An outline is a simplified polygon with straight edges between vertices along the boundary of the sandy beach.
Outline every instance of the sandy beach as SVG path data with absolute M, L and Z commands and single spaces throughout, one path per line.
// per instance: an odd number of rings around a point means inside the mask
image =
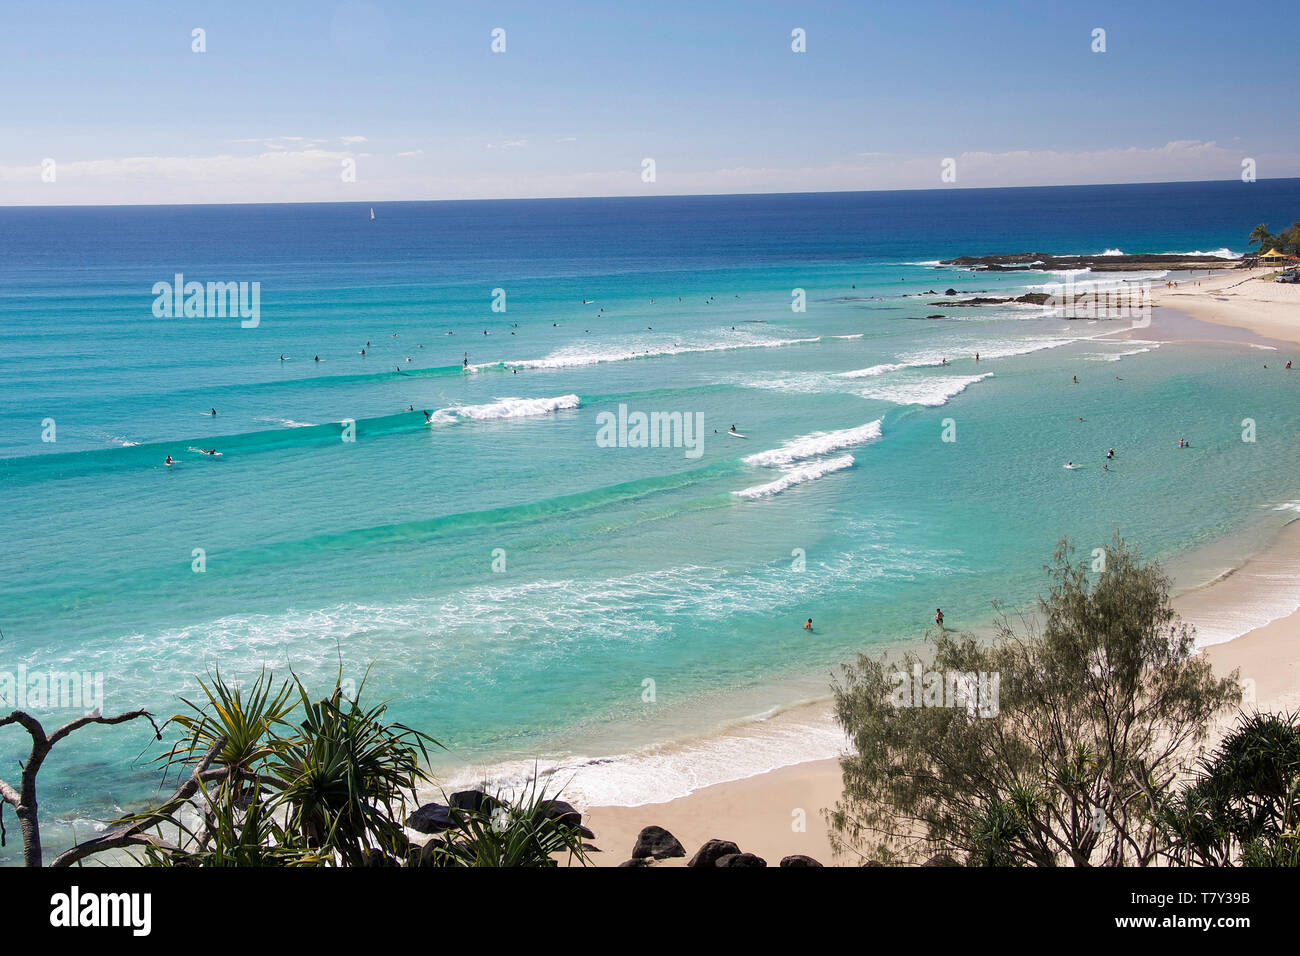
M 1276 273 L 1276 268 L 1258 268 L 1249 270 L 1216 271 L 1211 275 L 1192 273 L 1175 275 L 1177 286 L 1172 289 L 1158 283 L 1153 290 L 1153 305 L 1177 309 L 1201 320 L 1223 326 L 1249 330 L 1263 337 L 1293 343 L 1300 343 L 1300 284 L 1284 284 L 1261 278 Z
M 704 788 L 669 802 L 632 807 L 598 806 L 589 808 L 585 821 L 596 833 L 601 852 L 591 856 L 597 866 L 616 866 L 628 858 L 640 828 L 653 824 L 669 830 L 684 844 L 688 857 L 660 862 L 655 866 L 681 866 L 708 839 L 727 839 L 775 866 L 784 855 L 807 854 L 828 865 L 857 865 L 857 859 L 833 857 L 824 810 L 835 805 L 842 791 L 838 760 L 823 758 Z M 1268 621 L 1229 641 L 1202 648 L 1220 675 L 1239 670 L 1246 694 L 1243 707 L 1264 710 L 1300 709 L 1300 590 L 1279 595 L 1276 582 L 1300 580 L 1300 520 L 1284 527 L 1263 551 L 1204 585 L 1179 581 L 1174 606 L 1188 622 L 1214 633 L 1237 610 L 1247 609 Z M 1223 271 L 1212 276 L 1177 275 L 1178 288 L 1157 287 L 1153 304 L 1225 328 L 1224 342 L 1270 340 L 1281 353 L 1286 343 L 1300 343 L 1300 287 L 1259 280 L 1273 269 Z M 1158 309 L 1151 329 L 1143 329 L 1137 336 L 1184 338 L 1173 313 Z M 1214 339 L 1201 328 L 1194 338 Z M 823 705 L 826 720 L 831 720 L 829 702 Z M 1279 354 L 1279 365 L 1291 357 Z

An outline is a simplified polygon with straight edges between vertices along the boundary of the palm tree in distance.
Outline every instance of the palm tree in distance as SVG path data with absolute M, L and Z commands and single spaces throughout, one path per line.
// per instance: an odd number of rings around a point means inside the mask
M 1260 244 L 1259 253 L 1267 252 L 1271 247 L 1273 238 L 1266 223 L 1259 223 L 1251 232 L 1249 238 L 1248 245 Z

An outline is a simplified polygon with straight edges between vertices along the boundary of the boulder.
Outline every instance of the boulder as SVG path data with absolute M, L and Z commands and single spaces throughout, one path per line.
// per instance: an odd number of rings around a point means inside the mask
M 638 836 L 631 855 L 633 859 L 642 859 L 651 857 L 657 860 L 673 857 L 685 857 L 685 850 L 677 839 L 668 831 L 660 827 L 651 825 L 642 829 Z
M 434 859 L 436 851 L 446 846 L 445 842 L 440 839 L 434 838 L 425 843 L 418 851 L 413 850 L 412 853 L 415 858 L 414 865 L 422 867 L 430 867 L 438 865 Z
M 766 861 L 752 853 L 744 852 L 724 855 L 718 858 L 714 865 L 719 868 L 724 867 L 767 867 Z
M 467 790 L 452 793 L 449 799 L 450 807 L 471 812 L 479 812 L 490 813 L 499 804 L 496 799 L 480 790 Z
M 961 865 L 950 856 L 946 854 L 935 854 L 922 865 L 928 867 L 934 866 L 939 867 L 956 867 Z
M 805 855 L 790 855 L 781 859 L 778 867 L 823 867 L 823 865 L 815 859 Z
M 725 855 L 741 854 L 740 848 L 734 842 L 715 839 L 711 839 L 705 843 L 687 863 L 687 867 L 714 867 L 718 859 Z
M 547 819 L 554 820 L 574 826 L 581 826 L 582 814 L 568 802 L 560 800 L 544 800 L 537 805 L 537 812 Z
M 957 290 L 954 288 L 949 288 L 943 293 L 947 296 L 954 296 L 958 294 Z
M 407 827 L 422 833 L 435 833 L 449 829 L 457 825 L 451 808 L 445 805 L 434 803 L 424 805 L 407 815 L 406 822 Z
M 618 867 L 647 867 L 651 865 L 651 861 L 643 858 L 633 858 L 618 864 Z

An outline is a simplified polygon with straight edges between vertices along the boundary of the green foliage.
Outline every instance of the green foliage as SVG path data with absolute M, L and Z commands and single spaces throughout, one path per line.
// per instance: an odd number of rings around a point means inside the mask
M 1072 563 L 1069 545 L 1063 541 L 1049 570 L 1050 587 L 1034 614 L 1015 621 L 1002 614 L 991 645 L 942 633 L 932 636 L 933 658 L 927 663 L 908 653 L 898 665 L 860 655 L 834 687 L 837 717 L 853 740 L 855 753 L 842 761 L 846 794 L 830 816 L 835 849 L 884 862 L 910 862 L 938 852 L 986 865 L 1145 865 L 1160 860 L 1164 847 L 1154 816 L 1157 799 L 1190 764 L 1189 750 L 1205 738 L 1211 718 L 1241 698 L 1235 676 L 1215 680 L 1207 661 L 1195 654 L 1192 629 L 1178 620 L 1168 602 L 1169 581 L 1156 563 L 1146 564 L 1118 536 L 1104 551 L 1104 571 L 1092 573 L 1089 562 Z M 896 672 L 998 674 L 998 709 L 988 716 L 953 706 L 896 706 Z
M 315 700 L 298 678 L 278 684 L 265 670 L 246 689 L 226 682 L 219 672 L 199 683 L 203 696 L 169 721 L 185 733 L 160 759 L 167 770 L 180 769 L 188 779 L 164 805 L 120 823 L 146 823 L 144 863 L 155 866 L 386 866 L 477 867 L 556 866 L 560 858 L 587 863 L 579 826 L 555 813 L 552 798 L 533 780 L 516 801 L 497 794 L 479 811 L 452 811 L 457 825 L 422 847 L 412 847 L 404 829 L 408 808 L 414 808 L 417 785 L 426 778 L 427 744 L 439 745 L 431 737 L 386 718 L 386 704 L 364 705 L 365 680 L 350 700 L 337 679 L 329 696 Z
M 1265 253 L 1275 248 L 1280 252 L 1292 255 L 1300 255 L 1300 222 L 1293 222 L 1291 226 L 1280 233 L 1274 234 L 1269 231 L 1267 224 L 1259 223 L 1251 232 L 1248 241 L 1248 245 L 1259 244 L 1259 253 Z
M 1300 866 L 1300 716 L 1293 714 L 1256 714 L 1242 715 L 1237 725 L 1202 764 L 1195 778 L 1162 803 L 1158 819 L 1173 844 L 1173 853 L 1181 862 L 1205 865 L 1227 865 L 1236 861 L 1248 866 Z
M 168 721 L 186 732 L 161 759 L 167 768 L 184 770 L 197 787 L 183 788 L 161 807 L 123 822 L 159 818 L 156 843 L 146 849 L 146 861 L 154 865 L 216 866 L 235 865 L 365 865 L 374 855 L 405 856 L 409 845 L 402 824 L 418 783 L 427 778 L 419 758 L 429 759 L 426 744 L 438 742 L 424 734 L 386 719 L 387 704 L 363 705 L 365 681 L 349 701 L 338 679 L 328 697 L 315 701 L 298 678 L 277 685 L 265 670 L 247 689 L 227 683 L 217 671 L 209 681 L 199 680 L 204 698 Z
M 313 702 L 301 682 L 294 678 L 304 716 L 295 735 L 284 742 L 270 771 L 279 782 L 277 803 L 287 808 L 289 824 L 300 833 L 306 846 L 333 849 L 347 865 L 360 865 L 372 848 L 391 854 L 404 854 L 406 841 L 402 826 L 408 794 L 413 798 L 416 784 L 425 777 L 417 759 L 428 758 L 425 742 L 437 742 L 403 724 L 384 723 L 386 704 L 365 708 L 360 704 L 365 681 L 353 701 L 345 698 L 337 685 L 328 699 Z
M 523 792 L 511 801 L 499 793 L 488 798 L 480 811 L 454 811 L 461 824 L 443 835 L 422 858 L 422 865 L 446 867 L 555 867 L 562 855 L 570 863 L 586 864 L 587 858 L 582 836 L 577 826 L 551 816 L 547 811 L 553 798 L 540 789 L 535 774 Z

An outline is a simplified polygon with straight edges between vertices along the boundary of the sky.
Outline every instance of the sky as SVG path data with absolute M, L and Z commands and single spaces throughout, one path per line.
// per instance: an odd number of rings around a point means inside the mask
M 1260 179 L 1300 176 L 1300 127 L 1266 77 L 1288 74 L 1294 30 L 1258 4 L 1231 9 L 1208 3 L 909 2 L 905 3 L 670 0 L 532 3 L 261 0 L 48 2 L 0 6 L 0 205 L 463 199 L 939 188 L 1240 179 L 1247 158 Z M 504 31 L 504 52 L 493 52 L 493 30 Z M 803 30 L 804 52 L 792 50 L 795 30 Z

